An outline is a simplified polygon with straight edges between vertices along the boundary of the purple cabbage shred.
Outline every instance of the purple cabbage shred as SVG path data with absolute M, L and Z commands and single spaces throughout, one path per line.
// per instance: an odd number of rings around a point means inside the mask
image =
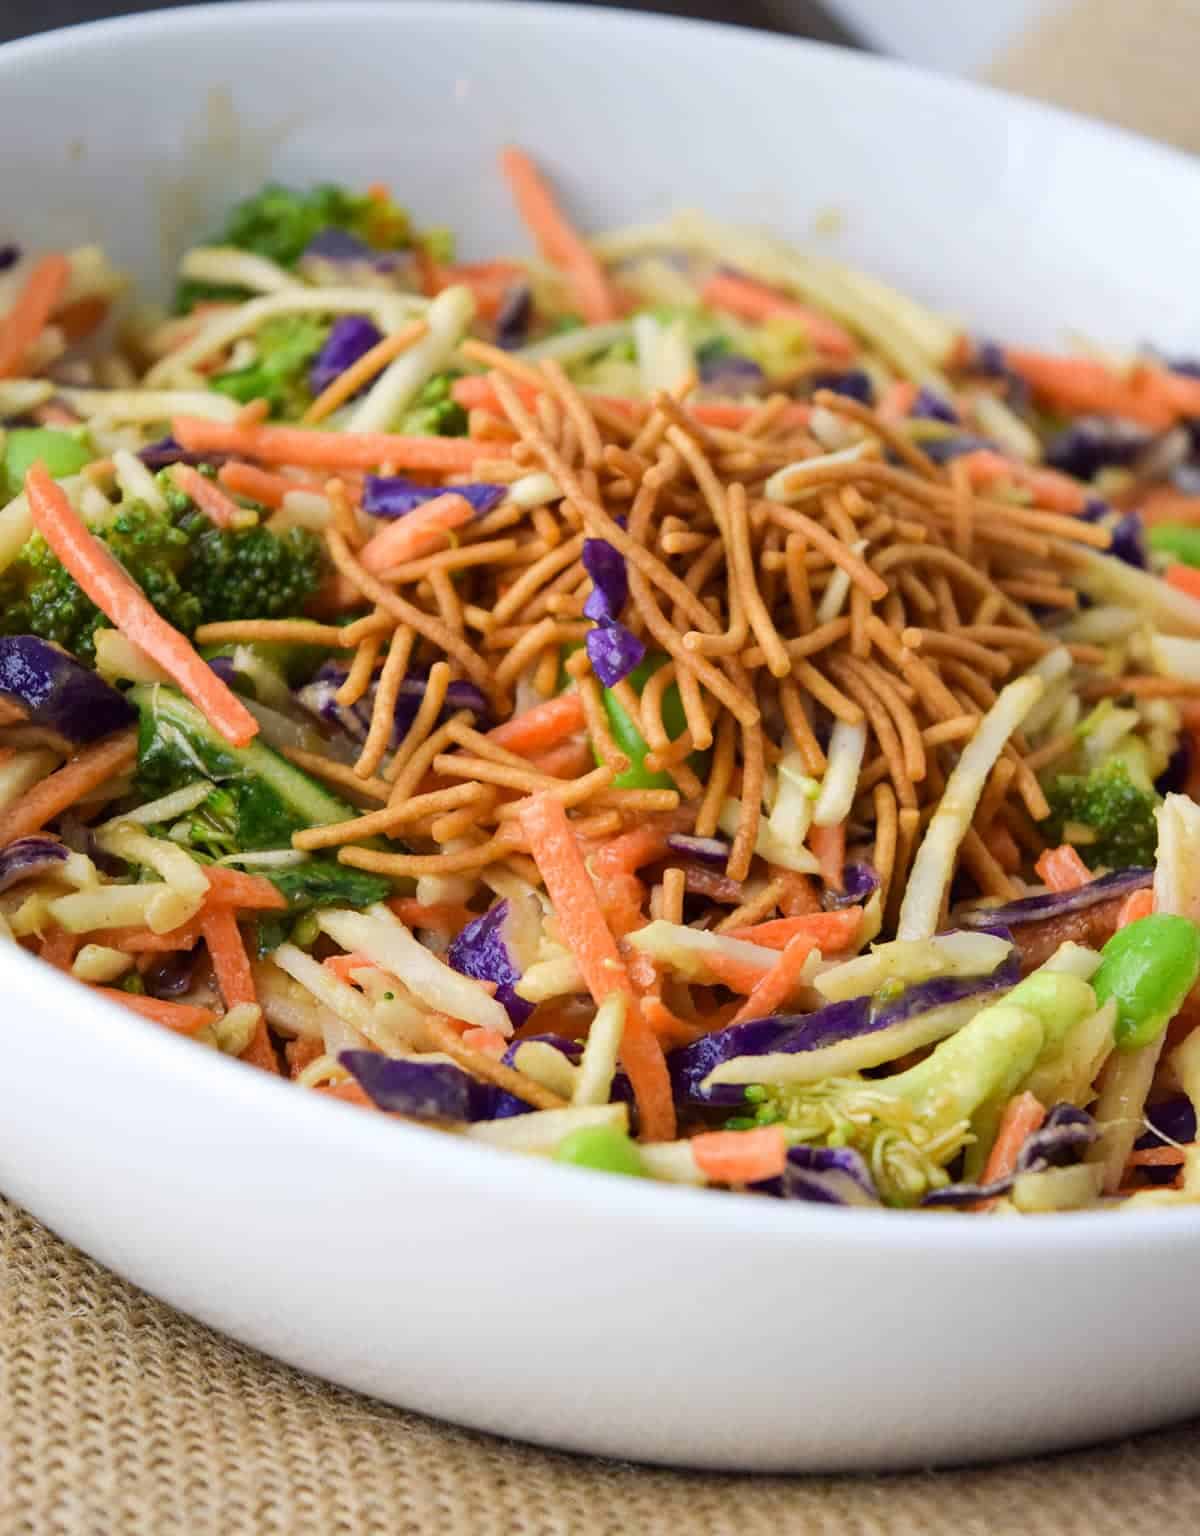
M 369 318 L 359 315 L 343 315 L 336 320 L 325 342 L 310 367 L 309 386 L 313 395 L 319 395 L 342 374 L 383 339 L 382 333 Z

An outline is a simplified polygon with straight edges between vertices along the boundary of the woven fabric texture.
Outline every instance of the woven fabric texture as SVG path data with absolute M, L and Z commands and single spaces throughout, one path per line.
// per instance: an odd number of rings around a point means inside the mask
M 1200 1531 L 1200 1427 L 1176 1430 L 1127 1444 L 1005 1467 L 879 1478 L 744 1478 L 648 1470 L 551 1454 L 442 1426 L 314 1381 L 220 1337 L 124 1283 L 57 1239 L 20 1210 L 0 1203 L 0 1532 L 5 1536 L 525 1536 L 963 1536 L 1123 1536 L 1138 1529 L 1173 1536 Z M 795 1411 L 813 1411 L 805 1393 Z

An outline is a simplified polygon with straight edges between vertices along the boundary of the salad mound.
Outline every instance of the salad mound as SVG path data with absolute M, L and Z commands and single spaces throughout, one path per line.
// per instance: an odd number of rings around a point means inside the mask
M 155 1026 L 363 1110 L 586 1170 L 828 1205 L 1000 1214 L 1189 1203 L 1200 1197 L 1195 1105 L 1200 1101 L 1200 495 L 1200 365 L 1162 353 L 1058 355 L 976 337 L 875 277 L 693 212 L 593 237 L 580 232 L 530 156 L 510 147 L 500 164 L 536 254 L 461 260 L 448 229 L 424 227 L 384 188 L 266 186 L 182 258 L 170 310 L 137 301 L 99 248 L 15 253 L 0 290 L 0 934 Z

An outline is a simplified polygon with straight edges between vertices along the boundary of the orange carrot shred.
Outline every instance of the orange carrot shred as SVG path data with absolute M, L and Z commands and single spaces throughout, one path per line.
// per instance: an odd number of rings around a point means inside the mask
M 62 253 L 52 253 L 42 258 L 35 264 L 13 306 L 0 323 L 0 378 L 12 377 L 20 373 L 28 354 L 49 322 L 65 291 L 70 274 L 70 264 Z
M 217 527 L 227 528 L 233 525 L 241 510 L 219 487 L 199 473 L 195 467 L 184 464 L 178 464 L 172 467 L 172 476 L 176 484 Z
M 0 846 L 36 832 L 91 791 L 131 766 L 137 755 L 136 729 L 130 728 L 103 739 L 83 749 L 60 768 L 34 785 L 12 804 L 0 813 Z
M 1152 889 L 1147 888 L 1131 892 L 1122 904 L 1118 912 L 1116 923 L 1117 930 L 1129 924 L 1153 913 L 1155 906 L 1155 899 Z
M 852 947 L 857 940 L 862 917 L 862 907 L 855 906 L 832 912 L 820 912 L 767 921 L 731 931 L 729 937 L 781 950 L 799 933 L 809 936 L 826 957 Z
M 1064 844 L 1056 848 L 1047 850 L 1040 856 L 1035 865 L 1035 871 L 1052 892 L 1064 892 L 1073 890 L 1090 883 L 1093 876 L 1075 848 L 1069 844 Z
M 1171 563 L 1164 572 L 1164 579 L 1169 586 L 1193 598 L 1200 599 L 1200 569 L 1181 563 Z
M 537 242 L 544 257 L 565 272 L 571 282 L 579 309 L 588 322 L 594 324 L 612 321 L 619 317 L 620 306 L 602 266 L 587 244 L 570 223 L 538 169 L 524 151 L 510 146 L 501 153 L 500 163 L 522 218 Z
M 39 461 L 27 472 L 25 485 L 33 521 L 59 560 L 87 595 L 128 639 L 141 648 L 166 671 L 223 736 L 235 746 L 245 746 L 258 732 L 258 722 L 238 698 L 198 654 L 187 639 L 161 617 L 104 544 L 93 537 L 62 491 Z
M 758 981 L 732 1021 L 735 1025 L 751 1019 L 764 1018 L 781 1011 L 792 998 L 799 987 L 804 966 L 817 945 L 811 934 L 800 931 L 792 937 L 780 954 L 779 962 Z
M 644 1021 L 625 966 L 603 915 L 577 840 L 563 807 L 546 793 L 522 802 L 520 820 L 552 903 L 561 939 L 574 955 L 586 985 L 598 1005 L 614 992 L 624 992 L 630 997 L 620 1055 L 633 1087 L 640 1118 L 640 1134 L 647 1140 L 671 1140 L 675 1130 L 675 1114 L 670 1080 L 661 1046 Z
M 530 756 L 547 750 L 584 727 L 585 717 L 582 699 L 578 693 L 566 693 L 534 706 L 490 731 L 487 738 L 497 745 L 520 756 Z
M 1032 1093 L 1025 1092 L 1011 1099 L 1002 1114 L 997 1134 L 985 1166 L 981 1182 L 987 1184 L 1006 1177 L 1015 1170 L 1019 1153 L 1025 1142 L 1043 1123 L 1047 1111 Z M 994 1199 L 975 1202 L 974 1210 L 983 1211 L 993 1208 Z
M 834 826 L 813 826 L 809 833 L 809 846 L 819 863 L 821 877 L 827 889 L 840 893 L 844 887 L 844 873 L 846 838 L 846 827 L 844 821 Z
M 359 552 L 359 559 L 364 568 L 374 574 L 381 574 L 395 566 L 445 547 L 451 531 L 470 521 L 475 514 L 465 497 L 450 492 L 424 503 L 383 529 L 368 541 Z
M 217 983 L 228 1009 L 242 1004 L 256 1005 L 258 1001 L 248 955 L 233 910 L 226 906 L 214 905 L 205 909 L 201 918 L 201 929 L 216 976 Z
M 787 1159 L 787 1140 L 780 1126 L 764 1126 L 749 1131 L 722 1131 L 702 1133 L 691 1138 L 691 1146 L 696 1165 L 705 1177 L 715 1182 L 730 1184 L 743 1184 L 776 1177 L 783 1173 Z
M 479 457 L 494 457 L 495 446 L 462 438 L 414 436 L 396 434 L 340 432 L 283 426 L 244 426 L 179 415 L 173 422 L 173 435 L 188 452 L 206 453 L 217 452 L 229 453 L 267 463 L 342 470 L 371 470 L 387 462 L 399 469 L 457 472 L 469 470 Z
M 93 989 L 101 995 L 121 1004 L 149 1020 L 176 1032 L 190 1034 L 216 1022 L 217 1016 L 212 1010 L 196 1005 L 161 1000 L 126 992 L 116 988 L 98 986 Z
M 701 294 L 704 303 L 713 308 L 727 311 L 747 320 L 759 322 L 775 317 L 792 318 L 807 331 L 815 347 L 828 356 L 845 361 L 858 351 L 853 337 L 836 322 L 822 312 L 788 298 L 751 279 L 720 272 L 707 280 Z

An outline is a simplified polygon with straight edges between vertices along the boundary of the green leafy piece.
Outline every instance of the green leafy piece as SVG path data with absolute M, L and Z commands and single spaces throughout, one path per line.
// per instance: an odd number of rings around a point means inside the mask
M 331 906 L 344 906 L 359 910 L 384 900 L 393 893 L 393 884 L 388 879 L 346 866 L 328 859 L 314 859 L 303 864 L 264 872 L 289 903 L 289 913 L 294 914 Z
M 281 316 L 266 322 L 255 335 L 258 358 L 246 367 L 216 375 L 210 381 L 210 388 L 244 403 L 264 397 L 270 404 L 272 417 L 297 418 L 303 414 L 313 399 L 309 384 L 309 366 L 325 342 L 330 330 L 329 323 L 307 314 Z
M 233 208 L 223 229 L 212 237 L 208 244 L 233 246 L 262 256 L 288 268 L 294 267 L 313 238 L 326 228 L 344 229 L 375 249 L 388 250 L 406 247 L 411 241 L 411 226 L 406 212 L 389 199 L 379 199 L 328 183 L 301 192 L 272 182 Z M 248 296 L 244 289 L 185 280 L 176 290 L 175 303 L 178 312 L 185 312 L 204 299 L 242 300 Z
M 467 412 L 453 400 L 451 393 L 452 384 L 462 374 L 450 371 L 433 376 L 428 381 L 396 425 L 396 431 L 405 435 L 465 436 L 468 429 Z
M 1156 792 L 1135 782 L 1128 762 L 1120 756 L 1111 758 L 1088 775 L 1060 774 L 1046 790 L 1052 813 L 1044 828 L 1051 843 L 1061 842 L 1068 824 L 1082 825 L 1094 832 L 1094 840 L 1077 844 L 1081 856 L 1091 869 L 1102 866 L 1115 869 L 1153 865 L 1157 843 L 1155 811 L 1160 802 Z
M 108 525 L 94 530 L 138 584 L 159 614 L 188 637 L 200 623 L 247 618 L 285 617 L 301 612 L 324 578 L 321 542 L 308 530 L 290 529 L 279 535 L 261 526 L 244 530 L 218 529 L 183 496 L 172 488 L 166 516 L 137 501 L 126 503 Z M 33 634 L 62 646 L 86 662 L 94 658 L 94 630 L 108 623 L 37 533 L 28 540 L 11 566 L 0 575 L 0 635 Z
M 7 498 L 16 497 L 22 490 L 26 472 L 36 461 L 41 460 L 52 477 L 58 479 L 79 473 L 92 459 L 93 453 L 77 433 L 48 428 L 12 428 L 7 431 L 4 441 L 3 466 L 4 493 Z
M 233 748 L 212 727 L 201 712 L 173 688 L 157 685 L 135 687 L 128 695 L 140 712 L 137 790 L 151 800 L 204 777 L 212 781 L 215 789 L 195 814 L 187 841 L 209 855 L 288 847 L 294 831 L 353 818 L 353 809 L 257 739 L 244 748 Z

